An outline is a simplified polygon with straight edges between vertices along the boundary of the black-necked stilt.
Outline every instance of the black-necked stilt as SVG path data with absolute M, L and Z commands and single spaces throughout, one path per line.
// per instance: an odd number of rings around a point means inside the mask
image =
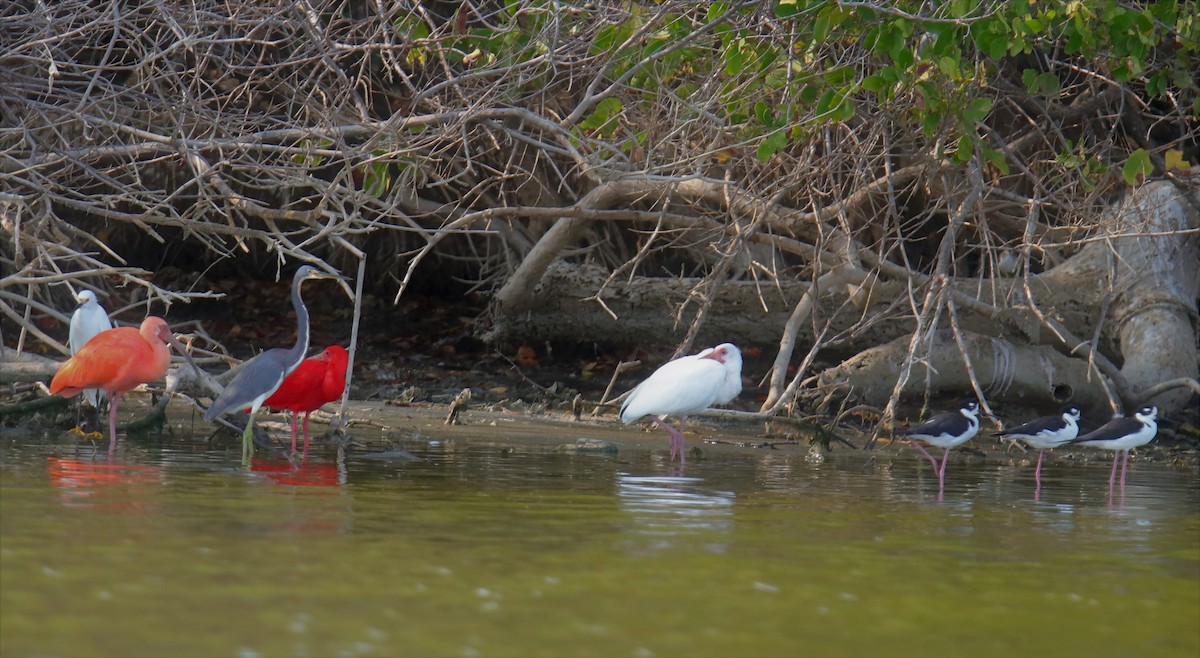
M 1057 448 L 1078 437 L 1078 422 L 1082 414 L 1077 407 L 1070 405 L 1063 408 L 1059 415 L 1036 418 L 1016 427 L 998 432 L 998 436 L 1020 441 L 1039 450 L 1039 456 L 1035 470 L 1035 483 L 1040 489 L 1040 472 L 1045 450 Z
M 940 465 L 919 443 L 913 443 L 932 463 L 939 476 L 939 492 L 944 488 L 944 472 L 950 449 L 963 443 L 975 436 L 979 429 L 979 403 L 974 400 L 968 400 L 959 410 L 938 414 L 923 422 L 905 429 L 896 430 L 893 434 L 921 441 L 945 449 Z
M 1132 418 L 1117 416 L 1102 426 L 1069 442 L 1082 445 L 1115 451 L 1112 469 L 1110 473 L 1110 495 L 1113 488 L 1117 463 L 1123 453 L 1121 485 L 1123 491 L 1129 450 L 1147 444 L 1157 435 L 1157 408 L 1153 406 L 1146 406 L 1139 409 Z

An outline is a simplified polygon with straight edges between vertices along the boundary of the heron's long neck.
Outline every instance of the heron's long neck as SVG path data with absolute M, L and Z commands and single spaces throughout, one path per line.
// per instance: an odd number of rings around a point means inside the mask
M 301 298 L 300 292 L 302 281 L 295 281 L 292 292 L 292 301 L 297 317 L 297 341 L 289 353 L 289 363 L 293 368 L 302 361 L 308 349 L 309 343 L 309 317 L 306 307 Z

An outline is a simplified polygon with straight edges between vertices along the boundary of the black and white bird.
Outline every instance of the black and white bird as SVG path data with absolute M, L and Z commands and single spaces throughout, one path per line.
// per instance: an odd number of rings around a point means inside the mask
M 683 433 L 687 415 L 703 410 L 714 404 L 723 404 L 731 401 L 740 393 L 742 386 L 741 376 L 742 358 L 739 349 L 733 344 L 725 343 L 692 355 L 681 357 L 664 364 L 633 390 L 620 408 L 620 418 L 627 425 L 647 416 L 670 434 L 670 459 L 678 455 L 682 465 L 685 461 Z M 663 419 L 668 415 L 680 418 L 678 430 Z
M 939 492 L 944 488 L 944 472 L 950 449 L 971 439 L 977 434 L 980 424 L 978 416 L 980 410 L 978 402 L 972 399 L 965 402 L 959 410 L 938 414 L 923 422 L 905 429 L 895 430 L 894 434 L 927 443 L 945 449 L 940 465 L 919 443 L 913 443 L 932 463 L 939 476 Z
M 1069 442 L 1075 444 L 1115 451 L 1110 478 L 1110 493 L 1112 492 L 1117 463 L 1123 453 L 1121 485 L 1123 491 L 1125 482 L 1125 474 L 1128 462 L 1129 450 L 1148 444 L 1157 434 L 1157 408 L 1153 406 L 1144 406 L 1134 413 L 1133 417 L 1116 416 L 1104 425 Z
M 93 291 L 84 289 L 74 297 L 79 304 L 71 318 L 69 328 L 68 345 L 72 357 L 92 338 L 101 332 L 112 328 L 112 324 L 105 309 L 99 304 Z M 89 388 L 83 390 L 83 398 L 93 407 L 97 407 L 104 394 L 100 389 Z
M 1053 449 L 1066 444 L 1078 436 L 1078 422 L 1081 416 L 1080 410 L 1074 405 L 1065 406 L 1059 415 L 1039 417 L 1018 426 L 998 432 L 997 436 L 1020 441 L 1039 450 L 1039 455 L 1035 472 L 1035 482 L 1040 489 L 1040 472 L 1045 450 Z

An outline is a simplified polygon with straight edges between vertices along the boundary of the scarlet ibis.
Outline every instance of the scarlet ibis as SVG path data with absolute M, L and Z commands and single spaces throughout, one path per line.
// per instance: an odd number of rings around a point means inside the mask
M 224 413 L 250 409 L 250 416 L 243 434 L 243 463 L 249 465 L 253 450 L 253 427 L 255 415 L 266 399 L 276 391 L 287 376 L 299 366 L 307 352 L 309 341 L 309 316 L 300 294 L 302 282 L 311 279 L 329 279 L 346 280 L 342 276 L 322 271 L 308 265 L 299 267 L 294 276 L 291 289 L 291 299 L 297 318 L 297 341 L 291 349 L 277 348 L 269 349 L 238 366 L 232 379 L 204 415 L 204 419 L 209 421 Z
M 291 426 L 292 452 L 296 451 L 297 420 L 300 412 L 304 412 L 303 431 L 305 455 L 309 447 L 309 414 L 324 404 L 338 400 L 345 389 L 348 352 L 342 346 L 329 346 L 317 356 L 306 359 L 288 376 L 274 393 L 264 401 L 262 406 L 279 410 L 288 410 L 292 412 Z
M 1070 405 L 1063 408 L 1059 415 L 1036 418 L 1019 426 L 1001 431 L 996 435 L 1022 441 L 1030 446 L 1038 449 L 1038 458 L 1035 475 L 1036 490 L 1040 488 L 1040 472 L 1045 450 L 1059 447 L 1076 438 L 1078 434 L 1078 422 L 1082 414 L 1077 407 Z
M 1149 443 L 1157 434 L 1157 408 L 1153 406 L 1146 406 L 1139 409 L 1132 418 L 1118 416 L 1091 432 L 1076 438 L 1069 443 L 1101 448 L 1114 451 L 1113 465 L 1110 473 L 1109 490 L 1111 495 L 1113 488 L 1117 463 L 1123 453 L 1121 485 L 1122 493 L 1124 489 L 1129 450 Z
M 70 322 L 68 346 L 73 357 L 89 340 L 99 333 L 112 328 L 112 324 L 105 309 L 99 304 L 94 293 L 90 290 L 83 290 L 76 295 L 76 300 L 79 304 L 72 316 Z M 100 389 L 85 389 L 82 397 L 94 407 L 98 407 L 101 393 Z
M 88 388 L 98 388 L 107 393 L 111 401 L 109 411 L 110 453 L 116 448 L 116 416 L 121 395 L 139 385 L 160 379 L 165 375 L 170 361 L 169 344 L 185 357 L 195 370 L 199 370 L 186 351 L 173 336 L 168 325 L 162 318 L 150 316 L 143 321 L 139 329 L 120 327 L 99 332 L 58 369 L 50 385 L 50 394 L 70 397 Z
M 959 410 L 938 414 L 923 422 L 905 429 L 896 430 L 894 434 L 925 442 L 944 449 L 943 457 L 940 464 L 918 443 L 913 443 L 931 462 L 938 474 L 939 480 L 939 493 L 944 489 L 944 473 L 950 449 L 963 443 L 975 436 L 979 429 L 979 403 L 974 400 L 967 400 Z
M 660 367 L 632 391 L 621 407 L 620 418 L 627 425 L 647 416 L 670 435 L 672 460 L 678 454 L 681 465 L 685 462 L 683 433 L 687 415 L 703 410 L 714 404 L 723 404 L 732 400 L 740 393 L 742 386 L 741 377 L 742 357 L 737 347 L 728 342 L 695 354 L 675 359 Z M 679 416 L 678 430 L 662 419 L 666 416 Z

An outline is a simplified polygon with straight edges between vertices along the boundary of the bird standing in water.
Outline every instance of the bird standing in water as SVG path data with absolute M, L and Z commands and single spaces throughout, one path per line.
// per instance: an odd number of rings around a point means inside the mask
M 68 346 L 72 357 L 90 340 L 96 335 L 112 328 L 112 324 L 105 309 L 99 304 L 94 293 L 90 290 L 84 289 L 75 298 L 79 305 L 74 312 L 70 321 Z M 94 407 L 98 408 L 102 393 L 101 389 L 84 389 L 83 398 Z
M 329 346 L 317 356 L 306 359 L 288 376 L 274 393 L 264 401 L 262 406 L 274 409 L 291 411 L 291 449 L 294 454 L 296 450 L 297 420 L 300 412 L 304 412 L 303 429 L 303 454 L 306 455 L 310 444 L 309 427 L 309 414 L 324 404 L 338 400 L 343 394 L 346 384 L 346 374 L 349 355 L 342 346 Z
M 1125 478 L 1130 450 L 1148 443 L 1157 435 L 1157 408 L 1153 406 L 1146 406 L 1139 409 L 1132 418 L 1118 416 L 1096 429 L 1069 442 L 1071 444 L 1077 444 L 1114 451 L 1113 465 L 1110 473 L 1109 488 L 1110 497 L 1113 489 L 1117 463 L 1123 455 L 1120 484 L 1123 494 L 1125 483 Z
M 999 432 L 998 436 L 1020 441 L 1038 449 L 1038 459 L 1035 471 L 1035 496 L 1040 487 L 1040 472 L 1045 450 L 1059 447 L 1076 438 L 1078 434 L 1078 422 L 1081 416 L 1080 410 L 1074 404 L 1063 408 L 1059 415 L 1036 418 L 1019 426 Z
M 632 391 L 621 407 L 620 418 L 627 425 L 645 416 L 669 433 L 672 459 L 678 454 L 681 464 L 685 463 L 684 430 L 687 415 L 703 410 L 714 404 L 728 403 L 740 393 L 742 386 L 741 377 L 742 357 L 737 347 L 728 342 L 696 354 L 678 358 L 663 365 Z M 679 416 L 678 430 L 663 419 L 667 416 Z
M 905 429 L 895 430 L 895 435 L 908 437 L 911 443 L 920 450 L 933 465 L 939 477 L 939 496 L 944 488 L 944 473 L 950 449 L 963 443 L 975 436 L 979 429 L 979 403 L 974 400 L 969 400 L 957 411 L 938 414 L 923 422 Z M 912 438 L 945 449 L 940 465 L 919 443 L 911 442 Z
M 109 419 L 110 441 L 109 454 L 114 453 L 116 442 L 116 417 L 121 395 L 139 385 L 158 380 L 164 376 L 170 363 L 169 344 L 185 357 L 199 375 L 199 370 L 184 348 L 174 337 L 168 325 L 162 318 L 150 316 L 143 321 L 139 329 L 120 327 L 98 333 L 56 371 L 49 388 L 51 394 L 70 397 L 84 390 L 94 388 L 103 390 L 110 398 Z
M 297 318 L 297 340 L 291 349 L 277 348 L 268 349 L 239 366 L 232 379 L 204 415 L 204 420 L 209 421 L 224 413 L 250 408 L 250 416 L 243 434 L 243 463 L 249 465 L 253 451 L 253 427 L 256 414 L 267 398 L 277 390 L 288 375 L 298 367 L 303 360 L 309 344 L 309 315 L 301 297 L 300 289 L 303 282 L 310 279 L 329 279 L 346 280 L 342 276 L 325 272 L 308 265 L 300 267 L 294 275 L 291 290 L 291 299 Z

